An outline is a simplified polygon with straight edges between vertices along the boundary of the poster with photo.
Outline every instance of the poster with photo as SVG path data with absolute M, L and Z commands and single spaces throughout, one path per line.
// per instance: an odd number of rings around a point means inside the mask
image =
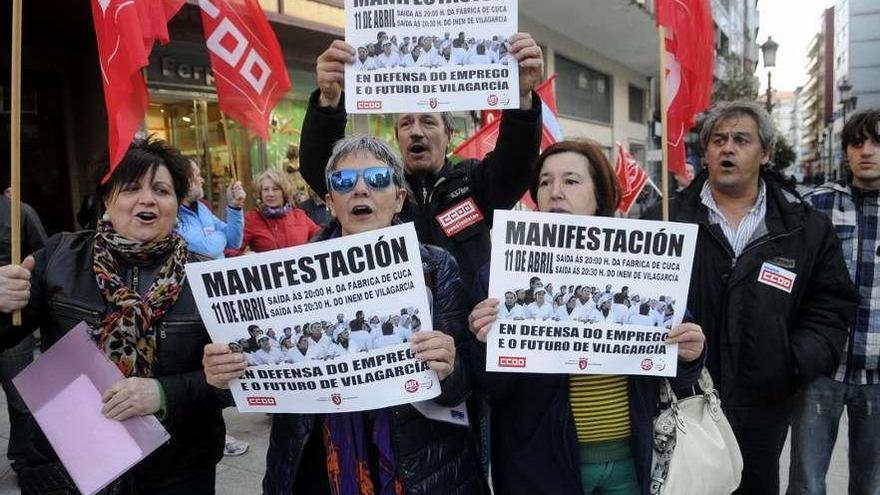
M 244 377 L 229 384 L 240 412 L 270 412 L 321 413 L 360 411 L 427 400 L 440 395 L 440 382 L 425 362 L 416 360 L 407 342 L 413 333 L 433 328 L 416 233 L 411 223 L 296 247 L 219 260 L 186 264 L 187 275 L 202 318 L 214 342 L 226 342 L 234 352 L 243 352 L 250 364 Z
M 664 343 L 670 328 L 681 323 L 686 306 L 691 270 L 697 237 L 697 226 L 688 224 L 548 213 L 496 210 L 493 232 L 489 295 L 500 300 L 499 317 L 488 336 L 486 369 L 490 371 L 583 374 L 614 374 L 674 376 L 677 368 L 677 344 Z
M 465 2 L 374 0 L 345 0 L 346 26 L 346 40 L 356 51 L 354 64 L 347 65 L 345 73 L 346 111 L 350 113 L 391 113 L 456 111 L 519 108 L 519 84 L 518 63 L 509 53 L 511 36 L 518 31 L 518 0 L 486 0 Z

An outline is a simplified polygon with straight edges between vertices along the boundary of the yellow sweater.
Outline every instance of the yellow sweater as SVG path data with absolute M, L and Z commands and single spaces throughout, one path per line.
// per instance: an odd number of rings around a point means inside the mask
M 624 439 L 631 435 L 628 399 L 628 380 L 626 376 L 610 375 L 571 375 L 570 380 L 570 400 L 577 433 L 578 441 L 582 443 Z

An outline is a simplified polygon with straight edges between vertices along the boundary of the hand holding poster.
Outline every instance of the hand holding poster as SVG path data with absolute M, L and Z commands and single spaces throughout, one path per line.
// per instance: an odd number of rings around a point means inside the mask
M 696 225 L 573 215 L 497 210 L 492 237 L 489 296 L 500 300 L 499 317 L 487 339 L 486 371 L 586 374 L 628 374 L 674 376 L 677 368 L 677 345 L 664 343 L 668 330 L 682 321 L 686 304 L 697 233 Z
M 346 40 L 356 51 L 354 64 L 345 66 L 346 111 L 350 113 L 396 113 L 518 108 L 519 104 L 519 68 L 517 62 L 509 53 L 510 47 L 509 38 L 517 32 L 518 5 L 516 0 L 485 0 L 478 2 L 371 0 L 346 0 Z
M 229 384 L 240 411 L 319 413 L 365 410 L 431 399 L 441 394 L 439 380 L 425 362 L 416 360 L 407 342 L 414 332 L 433 330 L 417 237 L 411 223 L 301 246 L 228 259 L 187 264 L 187 274 L 201 315 L 214 342 L 226 342 L 234 352 L 243 352 L 250 365 L 244 377 Z

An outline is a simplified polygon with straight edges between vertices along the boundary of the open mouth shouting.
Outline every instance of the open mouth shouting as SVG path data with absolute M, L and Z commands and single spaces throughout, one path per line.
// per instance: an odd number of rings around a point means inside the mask
M 409 148 L 408 153 L 414 158 L 419 158 L 425 155 L 430 149 L 424 144 L 419 142 L 412 144 Z
M 144 211 L 146 212 L 140 212 L 134 215 L 135 217 L 139 219 L 142 223 L 151 224 L 156 222 L 158 218 L 158 214 L 154 212 L 150 212 Z
M 730 160 L 725 159 L 720 162 L 722 169 L 732 169 L 736 168 L 736 164 Z
M 373 208 L 367 205 L 355 205 L 350 210 L 352 215 L 356 218 L 361 218 L 370 216 L 373 212 Z

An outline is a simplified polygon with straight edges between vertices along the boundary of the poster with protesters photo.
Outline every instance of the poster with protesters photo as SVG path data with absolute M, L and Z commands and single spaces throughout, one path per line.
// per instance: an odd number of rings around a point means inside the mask
M 346 111 L 350 113 L 392 113 L 456 111 L 519 108 L 519 87 L 518 64 L 509 53 L 511 36 L 517 32 L 518 14 L 517 0 L 443 1 L 345 0 L 346 24 L 346 40 L 356 51 L 354 64 L 347 65 L 345 75 Z
M 674 376 L 677 368 L 677 344 L 664 343 L 669 329 L 681 322 L 686 307 L 690 277 L 697 236 L 697 226 L 688 224 L 547 213 L 496 210 L 493 230 L 489 295 L 500 300 L 499 317 L 487 338 L 487 371 L 582 374 L 613 374 Z
M 416 360 L 407 342 L 413 333 L 433 328 L 416 233 L 411 223 L 383 229 L 295 247 L 227 259 L 187 264 L 186 271 L 199 311 L 213 341 L 227 343 L 233 351 L 245 353 L 249 366 L 244 377 L 229 384 L 240 412 L 315 413 L 350 412 L 428 400 L 441 394 L 437 375 L 424 362 Z

